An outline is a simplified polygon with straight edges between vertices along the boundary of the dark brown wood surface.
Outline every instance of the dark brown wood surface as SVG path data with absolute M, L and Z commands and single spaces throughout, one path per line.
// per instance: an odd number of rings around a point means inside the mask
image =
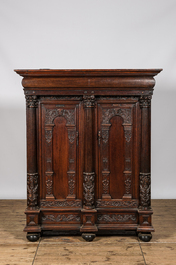
M 153 212 L 151 208 L 150 142 L 151 100 L 155 83 L 154 76 L 159 73 L 162 69 L 117 70 L 14 70 L 23 77 L 22 83 L 26 97 L 27 107 L 27 175 L 28 205 L 26 210 L 27 222 L 25 229 L 30 239 L 37 237 L 29 233 L 38 233 L 44 230 L 73 230 L 83 233 L 87 241 L 89 236 L 84 233 L 100 233 L 104 231 L 131 230 L 146 234 L 139 237 L 143 240 L 149 240 L 149 233 L 154 231 L 151 218 Z

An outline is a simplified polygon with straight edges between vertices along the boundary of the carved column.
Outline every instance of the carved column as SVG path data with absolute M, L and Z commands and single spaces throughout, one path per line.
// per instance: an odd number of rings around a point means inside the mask
M 27 215 L 27 225 L 24 231 L 28 232 L 28 226 L 32 226 L 32 230 L 35 232 L 39 232 L 40 231 L 40 227 L 38 225 L 38 217 L 39 213 L 38 206 L 38 179 L 37 158 L 37 141 L 36 120 L 36 109 L 38 106 L 38 101 L 37 96 L 26 96 L 26 102 L 27 124 L 27 208 L 25 212 Z M 30 232 L 31 228 L 29 228 Z
M 83 183 L 83 207 L 82 211 L 83 219 L 83 224 L 81 228 L 80 229 L 81 232 L 94 232 L 98 230 L 95 224 L 95 215 L 97 211 L 94 209 L 95 205 L 95 182 L 94 161 L 93 149 L 94 131 L 94 116 L 95 96 L 93 95 L 84 95 L 83 97 L 84 111 L 84 162 Z
M 150 164 L 150 135 L 151 131 L 150 127 L 151 117 L 151 96 L 147 95 L 148 96 L 141 96 L 139 102 L 141 110 L 141 157 L 140 174 L 139 179 L 140 189 L 139 214 L 139 226 L 137 231 L 142 232 L 150 232 L 154 231 L 153 227 L 151 225 L 151 216 L 153 212 L 151 208 L 151 185 Z

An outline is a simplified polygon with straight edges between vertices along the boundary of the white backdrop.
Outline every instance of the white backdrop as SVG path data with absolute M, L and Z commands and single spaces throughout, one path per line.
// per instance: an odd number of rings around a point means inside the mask
M 81 68 L 86 69 L 107 68 L 111 69 L 126 68 L 161 68 L 165 69 L 156 78 L 156 85 L 152 102 L 152 198 L 176 198 L 176 173 L 175 169 L 176 159 L 176 106 L 175 102 L 176 92 L 176 0 L 150 0 L 146 1 L 136 0 L 51 0 L 0 0 L 0 116 L 1 132 L 0 141 L 0 198 L 26 198 L 26 176 L 25 113 L 25 101 L 20 78 L 12 69 L 52 68 L 63 69 Z

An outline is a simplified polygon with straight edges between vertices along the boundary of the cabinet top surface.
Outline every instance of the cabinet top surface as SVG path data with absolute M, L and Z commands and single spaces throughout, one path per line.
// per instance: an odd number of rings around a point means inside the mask
M 75 77 L 81 76 L 82 77 L 109 76 L 154 76 L 158 74 L 158 73 L 162 71 L 162 69 L 17 69 L 19 70 L 14 70 L 15 72 L 23 77 L 45 77 L 43 76 L 50 77 L 66 77 L 70 76 Z

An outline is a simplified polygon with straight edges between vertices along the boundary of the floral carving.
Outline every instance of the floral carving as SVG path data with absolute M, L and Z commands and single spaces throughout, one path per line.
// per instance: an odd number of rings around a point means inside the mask
M 109 174 L 103 174 L 103 178 L 102 182 L 103 186 L 103 194 L 108 194 L 109 192 Z
M 75 139 L 76 134 L 75 131 L 73 131 L 69 130 L 68 133 L 68 138 L 70 143 L 73 144 Z
M 43 96 L 39 98 L 42 100 L 81 100 L 82 98 L 82 96 Z
M 80 222 L 80 217 L 72 214 L 68 215 L 60 214 L 56 215 L 47 215 L 42 217 L 42 221 L 46 221 L 57 222 L 66 222 L 73 221 Z
M 36 173 L 27 173 L 27 203 L 28 207 L 36 207 L 37 205 L 38 189 L 38 174 Z
M 75 184 L 75 173 L 67 173 L 68 179 L 69 193 L 69 194 L 73 195 L 74 194 Z
M 90 107 L 94 107 L 95 103 L 95 96 L 93 95 L 83 95 L 83 97 L 84 107 L 89 108 Z
M 103 215 L 98 215 L 98 221 L 111 222 L 123 222 L 132 221 L 136 221 L 136 216 L 131 214 L 132 215 L 126 215 L 128 214 L 124 215 L 117 214 L 109 215 L 105 214 Z
M 93 172 L 89 173 L 83 172 L 83 176 L 84 180 L 83 185 L 84 204 L 84 205 L 88 207 L 92 207 L 94 203 L 94 183 L 95 173 Z
M 26 106 L 29 108 L 37 108 L 38 106 L 38 100 L 37 96 L 33 96 L 25 95 L 26 99 Z
M 43 207 L 80 207 L 82 206 L 81 201 L 71 200 L 67 200 L 59 201 L 61 200 L 47 201 L 43 200 L 40 202 L 40 206 Z
M 109 130 L 102 130 L 102 138 L 104 143 L 106 144 L 108 142 L 109 134 Z
M 140 97 L 139 103 L 141 108 L 148 107 L 151 105 L 151 96 L 146 95 L 148 96 L 144 95 Z
M 146 207 L 150 207 L 151 187 L 151 180 L 150 173 L 140 173 L 140 206 L 145 208 Z
M 52 138 L 52 130 L 45 130 L 45 138 L 47 143 L 50 143 Z
M 96 205 L 98 207 L 124 207 L 131 208 L 138 207 L 138 202 L 135 200 L 130 200 L 126 201 L 120 200 L 97 200 Z
M 119 116 L 123 118 L 125 124 L 131 124 L 132 122 L 132 116 L 131 109 L 124 109 L 116 108 L 114 109 L 104 109 L 103 112 L 103 119 L 102 123 L 105 124 L 109 124 L 110 120 L 113 116 Z
M 74 125 L 75 123 L 75 110 L 71 109 L 73 110 L 59 109 L 46 109 L 45 123 L 48 124 L 53 124 L 54 119 L 57 117 L 63 116 L 66 120 L 67 121 L 67 125 L 72 125 L 70 124 Z
M 125 188 L 126 194 L 130 194 L 131 192 L 130 193 L 131 189 L 131 175 L 125 175 Z
M 51 172 L 52 173 L 46 172 L 46 196 L 49 195 L 54 195 L 52 193 L 53 183 L 52 176 L 53 178 L 53 173 Z
M 130 142 L 132 135 L 132 134 L 131 130 L 124 130 L 125 136 L 126 141 L 129 142 Z

